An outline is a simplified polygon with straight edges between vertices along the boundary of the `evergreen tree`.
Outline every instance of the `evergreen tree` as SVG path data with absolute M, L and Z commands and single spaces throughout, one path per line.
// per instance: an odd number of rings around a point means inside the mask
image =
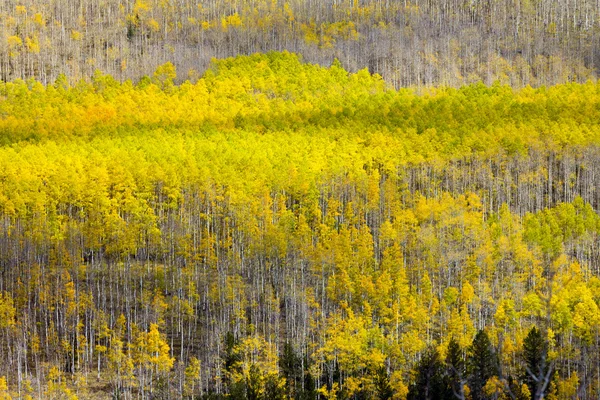
M 486 399 L 483 389 L 489 379 L 498 374 L 498 362 L 496 353 L 486 332 L 481 329 L 476 335 L 469 350 L 467 362 L 469 389 L 470 387 L 472 399 L 477 400 Z
M 523 373 L 523 381 L 528 387 L 533 400 L 542 399 L 548 393 L 550 386 L 549 382 L 552 374 L 552 367 L 547 360 L 547 343 L 538 329 L 534 326 L 523 341 L 523 356 L 525 363 L 525 370 Z
M 434 348 L 425 353 L 416 367 L 416 379 L 410 387 L 407 400 L 432 400 L 445 398 L 445 393 L 443 379 L 443 374 L 442 365 L 440 361 L 438 352 Z
M 389 381 L 389 376 L 385 368 L 386 367 L 381 366 L 376 372 L 374 382 L 375 380 L 375 386 L 376 390 L 377 398 L 381 400 L 387 400 L 392 398 L 394 393 Z
M 239 367 L 238 362 L 239 364 L 242 360 L 241 354 L 237 351 L 237 346 L 239 341 L 236 339 L 232 332 L 227 332 L 224 340 L 225 350 L 224 366 L 226 372 L 232 372 Z
M 447 383 L 448 388 L 455 398 L 461 399 L 465 399 L 464 389 L 466 370 L 463 352 L 458 343 L 453 337 L 450 341 L 448 347 L 448 352 L 446 357 Z
M 298 390 L 298 386 L 301 385 L 302 373 L 302 361 L 295 352 L 290 342 L 286 342 L 283 347 L 283 351 L 279 359 L 279 367 L 282 375 L 286 380 L 287 391 L 290 398 L 294 398 Z
M 234 334 L 231 332 L 227 332 L 224 339 L 224 349 L 225 353 L 224 358 L 224 369 L 225 383 L 232 397 L 236 399 L 241 399 L 245 398 L 245 386 L 243 381 L 232 379 L 233 375 L 238 375 L 242 373 L 241 367 L 242 357 L 238 349 L 239 340 L 235 338 Z
M 317 397 L 316 386 L 314 378 L 310 372 L 305 371 L 304 376 L 303 388 L 297 393 L 297 398 L 301 400 L 315 400 Z

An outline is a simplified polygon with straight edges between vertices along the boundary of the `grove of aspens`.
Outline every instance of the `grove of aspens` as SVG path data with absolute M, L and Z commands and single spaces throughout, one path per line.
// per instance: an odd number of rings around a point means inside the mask
M 91 0 L 4 0 L 0 8 L 0 400 L 194 400 L 527 400 L 600 399 L 600 81 L 600 0 Z

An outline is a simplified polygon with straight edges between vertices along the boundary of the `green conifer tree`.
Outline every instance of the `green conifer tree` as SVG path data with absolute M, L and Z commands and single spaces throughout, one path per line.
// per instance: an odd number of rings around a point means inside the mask
M 426 400 L 443 399 L 445 393 L 443 381 L 443 374 L 442 365 L 440 361 L 438 352 L 435 350 L 429 350 L 422 358 L 416 367 L 416 378 L 414 383 L 410 386 L 407 400 Z
M 553 367 L 547 362 L 547 343 L 540 331 L 536 327 L 532 327 L 525 339 L 523 343 L 523 356 L 525 363 L 525 370 L 523 373 L 523 381 L 528 387 L 533 400 L 542 399 L 547 394 L 550 386 L 549 383 Z
M 487 398 L 483 389 L 490 378 L 498 374 L 498 361 L 496 353 L 486 332 L 481 329 L 476 335 L 470 348 L 469 349 L 467 363 L 468 375 L 468 380 L 472 398 L 474 400 L 481 400 Z

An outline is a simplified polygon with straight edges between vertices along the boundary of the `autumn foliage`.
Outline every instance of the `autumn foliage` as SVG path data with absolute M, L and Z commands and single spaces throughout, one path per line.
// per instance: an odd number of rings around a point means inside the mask
M 135 84 L 98 73 L 73 85 L 61 77 L 47 87 L 34 80 L 0 83 L 0 398 L 86 398 L 99 393 L 109 398 L 363 399 L 470 398 L 598 398 L 600 315 L 600 162 L 600 84 L 590 83 L 515 90 L 500 84 L 398 91 L 365 70 L 349 74 L 337 60 L 328 68 L 305 63 L 293 53 L 271 53 L 213 61 L 204 76 L 176 85 L 176 68 L 167 63 Z

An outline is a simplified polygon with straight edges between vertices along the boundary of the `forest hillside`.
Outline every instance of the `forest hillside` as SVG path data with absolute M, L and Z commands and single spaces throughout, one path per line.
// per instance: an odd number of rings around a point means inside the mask
M 591 82 L 518 89 L 500 83 L 402 90 L 365 68 L 349 74 L 337 59 L 325 68 L 286 51 L 214 60 L 202 75 L 180 83 L 175 65 L 167 62 L 135 83 L 97 72 L 87 81 L 61 75 L 48 84 L 32 79 L 1 83 L 0 92 L 0 399 L 49 399 L 592 399 L 600 396 L 600 146 L 600 84 Z M 158 35 L 169 20 L 170 13 L 157 14 Z M 150 27 L 135 27 L 130 40 L 141 40 L 137 32 Z
M 515 87 L 550 85 L 596 78 L 600 64 L 600 2 L 594 0 L 236 0 L 2 0 L 0 6 L 0 80 L 34 78 L 49 85 L 63 72 L 73 83 L 99 69 L 121 81 L 138 80 L 166 62 L 173 62 L 180 72 L 180 81 L 198 78 L 208 68 L 211 59 L 282 50 L 303 54 L 308 62 L 328 66 L 337 57 L 351 73 L 367 67 L 371 73 L 377 73 L 397 88 L 442 85 L 457 87 L 481 81 L 490 85 L 496 80 Z

